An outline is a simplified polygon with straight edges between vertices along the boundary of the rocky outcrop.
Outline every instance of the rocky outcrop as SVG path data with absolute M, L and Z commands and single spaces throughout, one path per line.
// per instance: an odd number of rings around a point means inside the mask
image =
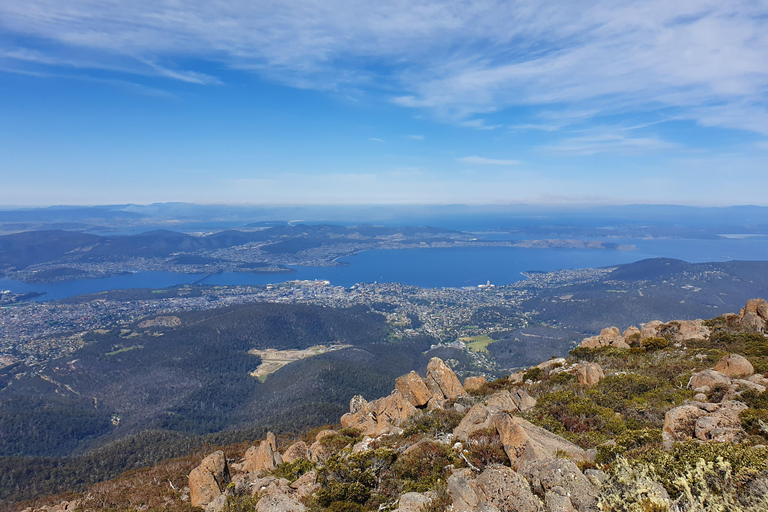
M 666 323 L 657 320 L 651 321 L 641 326 L 641 341 L 653 337 L 664 337 L 676 343 L 690 340 L 697 341 L 703 341 L 709 336 L 710 330 L 700 318 L 695 320 L 679 320 Z
M 694 390 L 702 390 L 703 387 L 708 389 L 703 392 L 707 393 L 716 386 L 720 385 L 723 386 L 730 386 L 731 380 L 729 377 L 715 370 L 703 370 L 692 374 L 687 387 Z
M 575 375 L 579 383 L 591 387 L 598 383 L 605 375 L 601 366 L 596 363 L 583 363 L 585 364 L 580 364 L 575 367 Z
M 396 379 L 396 389 L 388 396 L 368 403 L 360 396 L 353 397 L 350 403 L 350 412 L 340 419 L 342 427 L 359 429 L 363 435 L 371 436 L 398 432 L 401 424 L 409 417 L 425 406 L 432 407 L 441 407 L 444 400 L 451 400 L 468 395 L 454 373 L 440 358 L 432 358 L 428 365 L 426 377 L 422 379 L 415 371 Z
M 491 465 L 480 474 L 475 481 L 476 494 L 479 502 L 487 502 L 494 506 L 501 512 L 539 512 L 538 499 L 532 493 L 526 480 L 509 467 L 497 465 Z
M 557 453 L 564 453 L 576 461 L 588 461 L 587 453 L 582 449 L 559 436 L 532 424 L 524 419 L 512 416 L 505 411 L 492 417 L 491 423 L 496 429 L 500 437 L 504 450 L 513 466 L 513 467 L 524 461 L 537 460 L 554 460 Z
M 629 346 L 617 327 L 609 327 L 602 330 L 599 335 L 587 338 L 582 341 L 579 346 L 586 348 L 595 349 L 609 346 L 627 349 Z
M 533 492 L 547 503 L 548 510 L 565 510 L 574 509 L 580 512 L 597 512 L 597 503 L 598 489 L 579 469 L 571 460 L 559 458 L 551 461 L 528 461 L 521 464 L 518 469 L 518 473 L 525 478 L 531 485 Z
M 538 512 L 539 508 L 538 500 L 532 493 L 526 480 L 509 467 L 497 465 L 490 465 L 477 478 L 469 469 L 456 470 L 447 478 L 447 489 L 452 501 L 452 509 L 456 512 L 490 512 L 494 511 L 505 512 Z
M 466 442 L 473 433 L 490 428 L 492 419 L 495 414 L 502 412 L 524 412 L 530 409 L 536 405 L 536 400 L 521 388 L 511 392 L 504 390 L 491 395 L 488 399 L 486 404 L 475 404 L 464 417 L 454 431 L 454 436 L 458 441 Z
M 761 298 L 753 299 L 747 301 L 745 308 L 741 309 L 737 317 L 729 319 L 729 324 L 745 330 L 752 330 L 760 332 L 765 332 L 768 321 L 768 302 Z
M 454 400 L 460 397 L 466 396 L 467 394 L 454 372 L 439 358 L 432 358 L 428 364 L 426 376 L 424 380 L 431 393 L 433 399 L 439 400 L 443 398 L 450 400 Z
M 309 451 L 307 445 L 302 441 L 297 441 L 288 448 L 285 451 L 282 455 L 282 462 L 286 463 L 290 463 L 302 458 L 309 459 Z
M 420 512 L 426 506 L 430 504 L 433 498 L 429 493 L 424 493 L 410 492 L 402 494 L 398 502 L 397 512 Z
M 719 404 L 713 403 L 692 403 L 674 408 L 667 412 L 662 433 L 664 446 L 668 449 L 676 442 L 680 442 L 692 439 L 697 439 L 701 441 L 724 442 L 732 442 L 737 441 L 744 435 L 739 417 L 739 413 L 748 407 L 741 402 L 737 401 L 727 401 Z
M 282 458 L 280 454 L 277 450 L 276 440 L 274 434 L 269 432 L 266 439 L 261 442 L 258 447 L 252 446 L 245 452 L 245 463 L 244 467 L 245 471 L 255 473 L 272 470 L 282 463 Z
M 733 378 L 751 376 L 754 372 L 754 366 L 744 357 L 737 354 L 730 354 L 720 359 L 718 363 L 715 365 L 714 370 L 728 377 Z
M 220 496 L 222 492 L 226 487 L 230 480 L 230 475 L 228 466 L 223 451 L 216 451 L 205 458 L 198 467 L 192 470 L 189 476 L 190 502 L 193 507 L 204 507 Z
M 432 397 L 432 394 L 422 378 L 413 370 L 408 374 L 400 377 L 395 381 L 396 389 L 401 393 L 403 397 L 416 407 L 425 407 Z
M 417 410 L 399 391 L 395 390 L 388 396 L 374 402 L 374 409 L 377 422 L 376 435 L 396 431 L 392 428 L 399 426 L 409 417 L 414 414 Z

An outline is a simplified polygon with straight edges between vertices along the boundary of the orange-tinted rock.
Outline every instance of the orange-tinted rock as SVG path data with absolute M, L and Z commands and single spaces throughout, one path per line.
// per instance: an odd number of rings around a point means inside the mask
M 467 394 L 454 372 L 439 358 L 432 358 L 428 364 L 425 382 L 433 397 L 437 399 L 444 397 L 451 400 L 467 395 Z
M 396 388 L 414 407 L 425 407 L 432 396 L 432 394 L 422 378 L 413 370 L 408 374 L 397 378 L 395 382 Z
M 749 376 L 754 374 L 754 367 L 747 359 L 740 355 L 736 354 L 729 354 L 720 359 L 720 361 L 715 365 L 714 370 L 722 374 L 732 378 Z
M 514 467 L 522 461 L 531 460 L 553 460 L 558 452 L 563 452 L 576 461 L 584 461 L 588 460 L 586 452 L 572 443 L 540 427 L 534 425 L 527 421 L 503 412 L 494 416 L 491 422 L 499 434 L 506 454 Z
M 586 363 L 577 365 L 575 369 L 575 374 L 579 383 L 591 387 L 598 383 L 601 379 L 605 377 L 604 373 L 600 365 L 596 363 Z
M 286 463 L 290 463 L 300 458 L 309 459 L 309 453 L 307 445 L 302 441 L 298 441 L 293 443 L 290 447 L 286 449 L 282 456 L 282 461 Z
M 197 507 L 203 507 L 218 497 L 226 486 L 230 480 L 229 469 L 223 451 L 217 451 L 206 457 L 199 466 L 192 470 L 189 476 L 190 500 L 192 506 Z

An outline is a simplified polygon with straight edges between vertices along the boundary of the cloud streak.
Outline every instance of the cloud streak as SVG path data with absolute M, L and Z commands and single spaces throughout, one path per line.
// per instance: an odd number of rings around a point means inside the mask
M 108 2 L 93 0 L 0 0 L 0 28 L 18 39 L 16 48 L 5 48 L 0 59 L 24 61 L 30 66 L 81 66 L 120 69 L 199 84 L 217 83 L 217 79 L 202 73 L 180 69 L 185 59 L 198 59 L 256 73 L 268 79 L 296 87 L 324 90 L 360 89 L 404 107 L 426 109 L 439 118 L 483 130 L 497 127 L 477 117 L 519 105 L 558 109 L 575 105 L 595 116 L 673 108 L 675 116 L 705 125 L 768 133 L 768 116 L 765 109 L 768 80 L 768 4 L 762 1 L 678 0 L 564 2 L 557 0 L 475 0 L 382 0 L 373 9 L 368 1 L 285 0 L 280 2 L 139 0 L 131 2 Z M 23 40 L 36 48 L 18 47 Z
M 504 159 L 493 159 L 484 157 L 476 156 L 466 156 L 468 157 L 459 158 L 458 161 L 466 164 L 475 165 L 498 165 L 505 166 L 516 165 L 520 163 L 516 160 Z

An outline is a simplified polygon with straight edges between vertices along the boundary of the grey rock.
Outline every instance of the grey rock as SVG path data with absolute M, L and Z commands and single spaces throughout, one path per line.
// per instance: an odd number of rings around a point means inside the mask
M 571 501 L 572 505 L 580 512 L 596 511 L 598 490 L 572 461 L 560 458 L 550 461 L 527 461 L 522 463 L 518 469 L 518 473 L 526 478 L 531 485 L 533 492 L 542 498 L 546 498 L 546 494 L 557 487 L 562 488 Z
M 539 512 L 539 501 L 533 494 L 526 480 L 508 466 L 493 465 L 485 469 L 475 481 L 478 497 L 481 497 L 482 501 L 486 501 L 498 508 L 500 512 Z
M 261 498 L 258 503 L 255 510 L 257 512 L 304 512 L 307 508 L 299 501 L 294 497 L 283 494 L 277 494 L 275 495 L 268 495 Z

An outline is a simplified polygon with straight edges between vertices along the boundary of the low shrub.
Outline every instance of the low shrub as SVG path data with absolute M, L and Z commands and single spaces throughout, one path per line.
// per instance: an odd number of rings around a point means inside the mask
M 525 372 L 523 376 L 523 381 L 537 381 L 541 379 L 544 373 L 542 369 L 535 367 Z
M 441 443 L 426 441 L 417 445 L 408 452 L 400 456 L 393 466 L 394 473 L 403 481 L 403 492 L 424 492 L 432 488 L 438 480 L 445 478 L 448 465 L 459 463 L 458 460 L 451 448 Z
M 382 475 L 391 468 L 397 457 L 396 453 L 392 450 L 383 448 L 345 455 L 334 455 L 327 460 L 324 466 L 318 470 L 318 481 L 322 486 L 316 493 L 316 499 L 322 506 L 327 507 L 336 502 L 351 502 L 363 504 L 370 498 L 373 491 L 377 490 Z
M 650 337 L 642 340 L 641 345 L 645 350 L 649 352 L 663 349 L 669 347 L 669 341 L 662 337 Z
M 413 416 L 404 424 L 402 436 L 406 438 L 412 438 L 420 434 L 429 437 L 436 437 L 442 434 L 453 431 L 459 424 L 463 418 L 463 414 L 454 409 L 451 408 L 447 409 L 439 409 L 428 411 L 423 411 Z
M 316 467 L 315 463 L 303 458 L 299 458 L 289 463 L 285 463 L 281 464 L 272 471 L 272 475 L 278 478 L 284 478 L 290 481 L 291 483 L 304 474 L 310 471 Z
M 504 449 L 499 436 L 495 428 L 490 428 L 474 432 L 469 438 L 466 448 L 467 452 L 466 456 L 470 463 L 481 470 L 491 464 L 498 464 L 509 465 L 509 459 Z

